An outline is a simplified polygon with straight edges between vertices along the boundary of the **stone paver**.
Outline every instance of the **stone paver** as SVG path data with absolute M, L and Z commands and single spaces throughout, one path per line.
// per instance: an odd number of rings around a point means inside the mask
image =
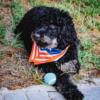
M 5 88 L 0 89 L 0 100 L 65 100 L 63 96 L 54 89 L 53 87 L 41 85 L 34 85 L 36 86 L 31 86 L 27 88 L 14 90 L 8 90 Z
M 3 100 L 2 96 L 0 94 L 0 100 Z
M 26 93 L 20 92 L 19 93 L 13 92 L 15 93 L 11 92 L 13 93 L 9 93 L 5 95 L 4 96 L 4 100 L 27 100 L 27 98 L 25 94 Z
M 59 100 L 62 99 L 60 100 L 65 100 L 63 96 L 59 93 L 55 92 L 49 92 L 48 94 L 50 98 L 50 100 Z
M 45 91 L 39 91 L 31 92 L 31 91 L 27 93 L 28 100 L 34 100 L 32 99 L 37 100 L 42 100 L 43 97 L 43 100 L 50 100 L 50 98 L 48 98 L 48 93 Z

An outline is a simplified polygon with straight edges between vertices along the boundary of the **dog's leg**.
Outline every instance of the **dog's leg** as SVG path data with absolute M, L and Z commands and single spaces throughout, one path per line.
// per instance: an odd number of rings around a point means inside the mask
M 73 75 L 77 73 L 77 67 L 76 69 L 77 64 L 77 60 L 75 60 L 77 59 L 66 62 L 62 64 L 61 65 L 60 70 L 64 72 L 65 73 L 67 73 Z
M 64 67 L 65 69 L 63 70 L 67 69 L 71 71 L 74 70 L 72 71 L 76 71 L 76 73 L 79 73 L 80 67 L 80 63 L 78 59 L 77 52 L 76 50 L 72 49 L 73 50 L 69 50 L 69 51 L 64 57 L 61 61 L 62 65 L 61 64 L 62 70 Z M 67 68 L 65 68 L 65 67 L 66 67 Z
M 73 84 L 70 80 L 70 78 L 68 74 L 64 74 L 61 70 L 58 69 L 58 67 L 51 63 L 49 64 L 41 65 L 40 67 L 43 71 L 44 72 L 46 73 L 51 72 L 55 73 L 57 77 L 57 81 L 55 85 L 54 85 L 57 90 L 58 91 L 64 96 L 66 100 L 82 100 L 83 96 L 81 92 L 77 89 L 77 86 Z
M 67 100 L 83 100 L 83 95 L 77 88 L 77 86 L 72 83 L 68 74 L 60 74 L 62 75 L 58 76 L 58 80 L 56 86 L 57 90 L 61 92 L 59 93 L 62 93 L 66 99 Z

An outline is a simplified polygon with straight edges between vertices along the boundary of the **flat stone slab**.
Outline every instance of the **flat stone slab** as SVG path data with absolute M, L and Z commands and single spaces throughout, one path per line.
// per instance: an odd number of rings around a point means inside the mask
M 29 86 L 31 87 L 21 89 L 13 90 L 9 90 L 5 88 L 1 88 L 0 91 L 0 100 L 65 100 L 63 96 L 59 93 L 52 87 L 51 86 L 39 85 L 35 85 L 33 86 Z

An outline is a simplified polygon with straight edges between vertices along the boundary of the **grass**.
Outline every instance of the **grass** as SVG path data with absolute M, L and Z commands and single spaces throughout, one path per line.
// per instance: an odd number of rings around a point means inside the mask
M 8 32 L 5 26 L 6 25 L 0 24 L 0 43 L 4 45 L 8 45 L 16 48 L 22 48 L 23 46 L 22 40 L 21 42 L 19 39 L 19 35 L 18 35 L 11 41 L 10 41 L 6 39 L 5 40 L 5 36 Z
M 1 24 L 2 22 L 0 24 L 0 38 L 4 38 L 6 33 L 6 28 L 4 24 Z
M 19 22 L 25 13 L 25 10 L 21 3 L 20 4 L 19 0 L 13 0 L 11 6 L 13 17 L 13 21 L 14 29 L 15 27 Z
M 2 18 L 0 16 L 0 44 L 4 44 L 4 39 L 6 32 L 6 28 L 4 24 L 3 24 L 1 20 Z M 0 49 L 0 59 L 2 59 L 4 54 L 3 53 Z
M 23 44 L 21 40 L 19 39 L 19 35 L 17 35 L 12 41 L 10 44 L 12 47 L 19 48 L 23 48 Z
M 4 39 L 7 31 L 6 27 L 2 22 L 1 20 L 0 23 L 1 21 L 0 26 L 0 43 L 2 44 L 6 44 L 7 43 L 5 39 Z
M 95 68 L 100 69 L 100 55 L 96 55 L 92 53 L 92 50 L 94 45 L 91 39 L 90 38 L 86 38 L 82 40 L 82 44 L 84 48 L 84 50 L 83 51 L 79 51 L 79 59 L 82 67 L 89 68 L 97 67 Z
M 38 70 L 39 69 L 32 68 L 31 70 L 31 74 L 36 83 L 41 84 L 45 84 L 43 81 L 43 76 L 45 75 Z

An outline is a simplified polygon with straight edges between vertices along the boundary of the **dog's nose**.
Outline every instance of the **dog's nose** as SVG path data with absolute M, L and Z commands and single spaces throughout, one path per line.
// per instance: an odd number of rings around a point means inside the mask
M 33 36 L 36 38 L 40 38 L 40 34 L 34 34 Z

